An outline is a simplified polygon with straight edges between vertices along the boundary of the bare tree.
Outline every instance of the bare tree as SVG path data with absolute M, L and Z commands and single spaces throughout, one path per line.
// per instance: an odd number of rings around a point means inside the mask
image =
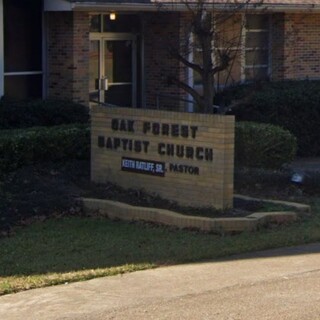
M 187 68 L 191 69 L 194 75 L 199 78 L 202 86 L 201 90 L 196 90 L 192 85 L 176 76 L 169 76 L 169 81 L 191 95 L 197 106 L 197 111 L 203 113 L 212 113 L 214 97 L 222 83 L 226 84 L 231 81 L 233 67 L 240 54 L 242 43 L 242 33 L 244 21 L 241 17 L 250 7 L 252 9 L 262 4 L 262 0 L 228 0 L 224 1 L 204 0 L 196 0 L 192 1 L 184 0 L 179 0 L 175 5 L 183 6 L 190 15 L 190 23 L 186 29 L 184 40 L 178 45 L 172 43 L 169 47 L 170 56 L 178 61 Z M 219 77 L 222 73 L 224 77 Z M 161 6 L 163 9 L 163 2 Z

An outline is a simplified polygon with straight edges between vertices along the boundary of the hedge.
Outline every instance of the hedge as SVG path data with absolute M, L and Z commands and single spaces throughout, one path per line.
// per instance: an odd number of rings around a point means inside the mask
M 4 173 L 18 168 L 25 165 L 34 164 L 43 161 L 52 161 L 74 159 L 89 159 L 90 155 L 90 130 L 88 126 L 83 124 L 76 124 L 72 125 L 67 125 L 48 127 L 35 127 L 26 129 L 8 130 L 0 130 L 0 172 Z M 276 169 L 287 163 L 289 163 L 294 159 L 296 151 L 296 139 L 289 131 L 273 125 L 261 124 L 250 122 L 237 122 L 235 130 L 235 166 L 255 167 Z
M 90 153 L 90 130 L 87 125 L 75 124 L 50 127 L 35 127 L 26 129 L 12 130 L 4 130 L 0 131 L 0 175 L 16 169 L 22 166 L 33 164 L 43 161 L 57 161 L 75 159 L 89 159 Z M 289 162 L 294 158 L 296 146 L 296 140 L 288 131 L 276 126 L 260 124 L 249 122 L 236 123 L 235 138 L 235 166 L 242 167 L 279 168 L 284 164 Z M 3 189 L 0 180 L 0 230 L 7 230 L 21 218 L 18 213 L 8 210 L 10 200 Z
M 20 101 L 8 101 L 3 98 L 0 102 L 0 129 L 24 128 L 38 126 L 52 126 L 75 123 L 88 123 L 89 119 L 89 109 L 85 106 L 71 101 L 59 100 L 42 100 Z
M 235 167 L 253 167 L 271 169 L 279 169 L 285 164 L 290 163 L 295 157 L 297 146 L 296 139 L 289 131 L 277 126 L 252 122 L 237 122 L 235 129 Z
M 0 172 L 4 173 L 8 171 L 14 170 L 24 165 L 32 164 L 43 161 L 51 161 L 71 159 L 89 159 L 90 153 L 90 131 L 88 126 L 83 124 L 75 124 L 71 125 L 67 125 L 48 127 L 34 127 L 26 129 L 8 130 L 0 130 Z
M 235 87 L 226 91 L 219 96 L 219 102 L 228 104 L 233 100 L 244 99 L 242 103 L 232 111 L 238 121 L 252 121 L 271 124 L 278 125 L 288 130 L 297 138 L 298 148 L 298 155 L 303 157 L 314 156 L 320 156 L 320 132 L 319 128 L 320 118 L 320 81 L 306 81 L 290 81 L 263 83 L 252 85 Z

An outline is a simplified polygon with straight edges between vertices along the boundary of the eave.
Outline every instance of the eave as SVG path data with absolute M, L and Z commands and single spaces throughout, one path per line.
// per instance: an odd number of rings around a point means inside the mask
M 108 1 L 104 2 L 98 1 L 94 2 L 90 1 L 85 2 L 81 1 L 54 0 L 44 0 L 45 6 L 44 4 L 45 11 L 106 11 L 115 10 L 119 12 L 145 12 L 154 11 L 173 12 L 186 11 L 188 10 L 185 4 L 180 1 L 162 2 L 154 0 L 120 1 Z M 258 5 L 253 3 L 246 5 L 244 10 L 256 11 L 279 12 L 320 12 L 320 4 L 307 3 L 303 4 L 273 3 L 268 2 Z M 222 3 L 208 3 L 208 8 L 213 8 L 216 10 L 235 10 L 235 6 L 231 4 L 227 5 Z

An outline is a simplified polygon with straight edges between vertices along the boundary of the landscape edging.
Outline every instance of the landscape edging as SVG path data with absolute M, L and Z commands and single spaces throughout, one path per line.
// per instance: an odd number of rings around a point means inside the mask
M 128 221 L 143 221 L 167 225 L 183 229 L 194 229 L 202 231 L 219 233 L 224 232 L 231 232 L 254 231 L 260 226 L 270 223 L 275 223 L 280 224 L 295 221 L 298 217 L 298 213 L 291 211 L 265 212 L 258 212 L 251 214 L 246 217 L 218 218 L 212 218 L 186 215 L 163 209 L 144 207 L 139 207 L 109 200 L 89 198 L 81 198 L 81 202 L 84 213 L 89 214 L 93 213 L 113 219 L 118 219 Z M 300 212 L 310 212 L 310 206 L 294 203 L 277 201 L 276 203 L 280 203 L 294 207 Z M 252 200 L 262 200 L 255 198 L 240 196 Z M 301 209 L 303 205 L 305 210 Z

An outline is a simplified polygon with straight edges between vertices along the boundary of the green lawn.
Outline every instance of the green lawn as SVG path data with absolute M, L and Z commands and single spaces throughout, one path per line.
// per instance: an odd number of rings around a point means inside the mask
M 51 219 L 44 222 L 38 222 L 26 227 L 16 229 L 16 234 L 8 238 L 0 238 L 0 294 L 4 294 L 32 288 L 88 279 L 100 276 L 112 275 L 166 265 L 214 259 L 237 253 L 252 251 L 283 246 L 289 246 L 311 242 L 320 241 L 320 197 L 313 202 L 313 217 L 305 218 L 294 224 L 270 229 L 263 229 L 258 232 L 224 236 L 171 229 L 152 225 L 122 222 L 99 218 L 72 217 L 57 219 Z

